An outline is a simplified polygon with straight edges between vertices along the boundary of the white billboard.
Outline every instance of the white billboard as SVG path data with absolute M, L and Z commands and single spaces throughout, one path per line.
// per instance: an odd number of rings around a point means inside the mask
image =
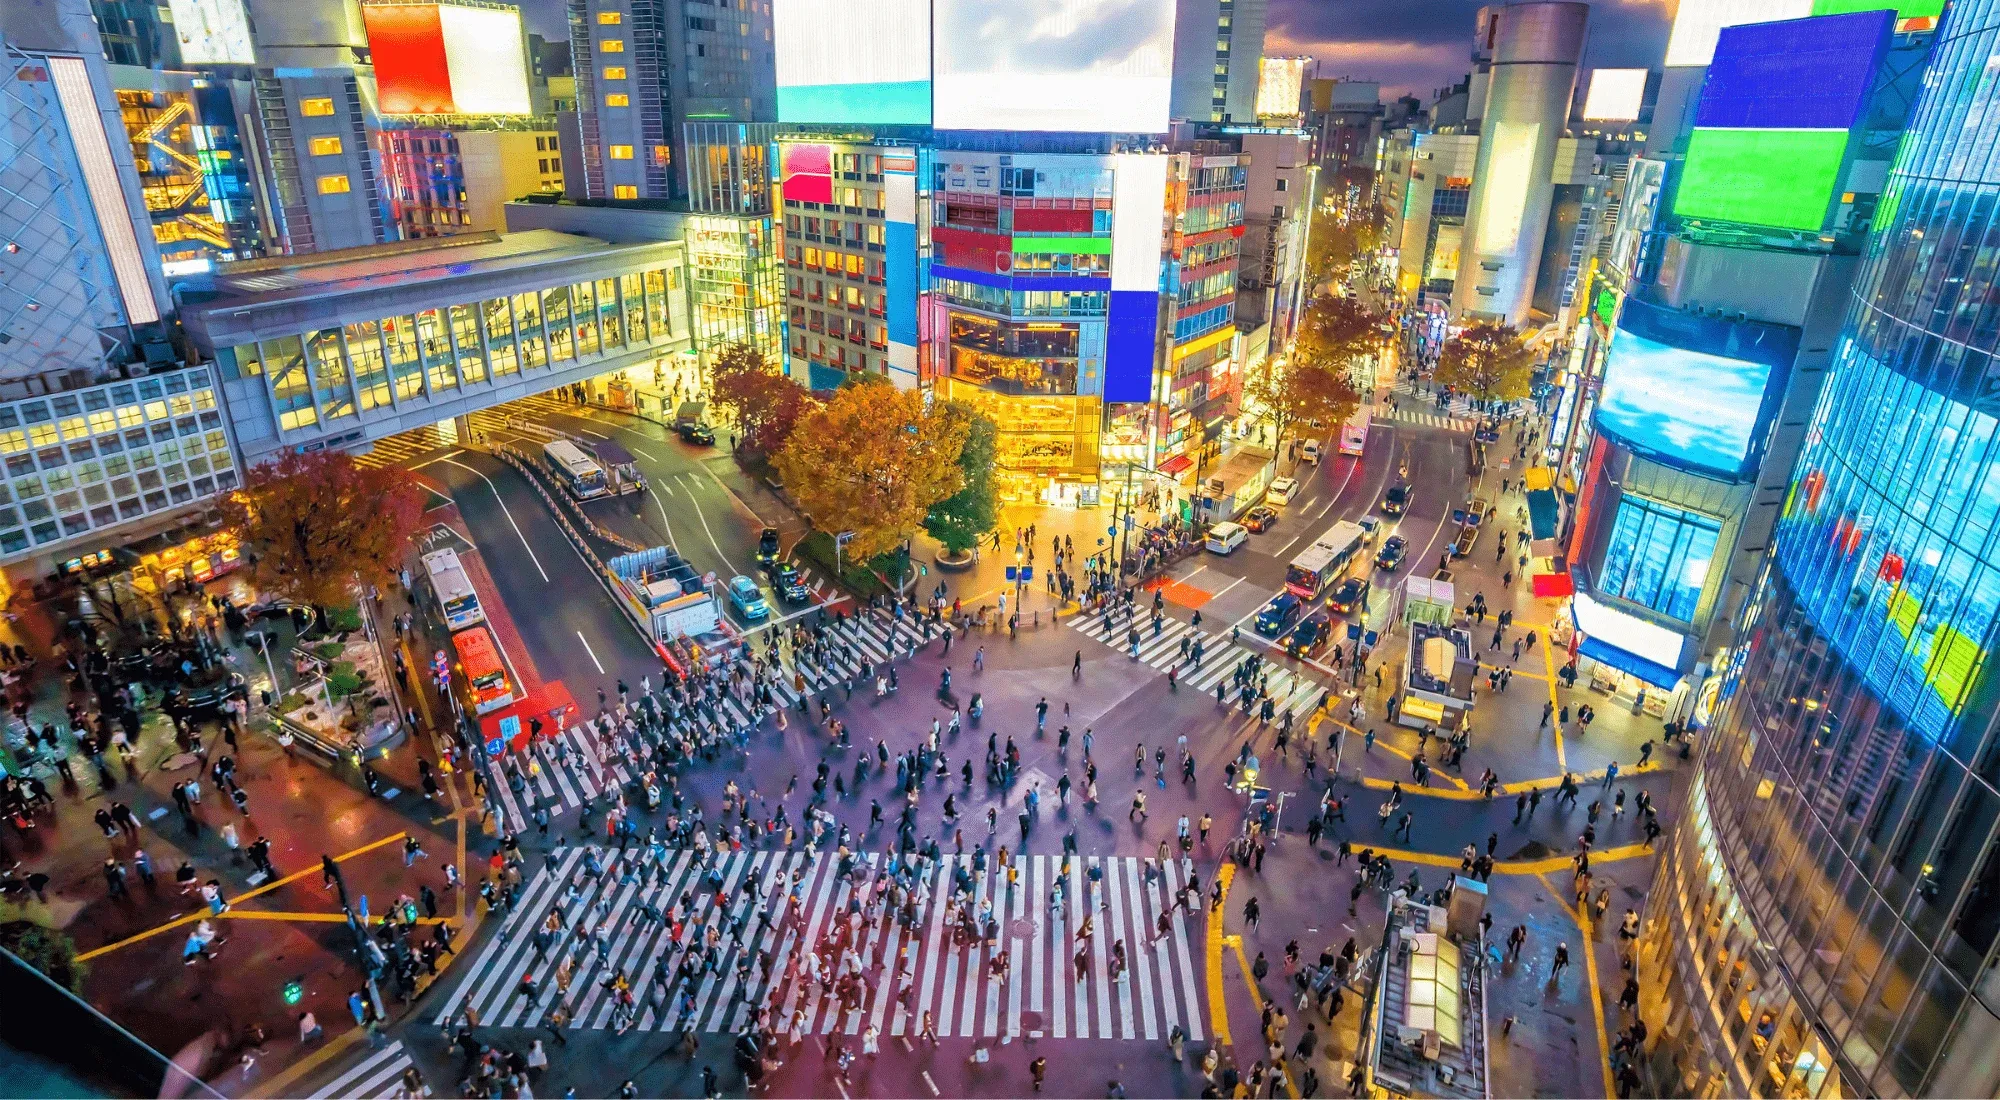
M 1590 121 L 1623 122 L 1636 120 L 1640 117 L 1648 69 L 1607 69 L 1593 69 L 1583 108 L 1583 120 Z
M 1260 117 L 1288 117 L 1301 115 L 1304 76 L 1310 57 L 1267 57 L 1260 59 L 1259 83 L 1255 103 L 1255 114 Z
M 1156 133 L 1168 130 L 1175 15 L 1175 0 L 936 0 L 933 9 L 933 123 L 939 129 Z
M 1671 30 L 1664 63 L 1669 67 L 1706 66 L 1711 62 L 1721 29 L 1725 27 L 1810 17 L 1813 13 L 1813 0 L 1680 0 Z
M 243 0 L 168 0 L 183 64 L 255 64 L 255 55 L 253 41 Z
M 778 121 L 812 124 L 929 124 L 931 107 L 931 0 L 777 0 L 773 10 Z
M 521 18 L 517 9 L 476 8 L 454 5 L 439 5 L 438 12 L 453 101 L 458 115 L 527 115 L 532 113 Z

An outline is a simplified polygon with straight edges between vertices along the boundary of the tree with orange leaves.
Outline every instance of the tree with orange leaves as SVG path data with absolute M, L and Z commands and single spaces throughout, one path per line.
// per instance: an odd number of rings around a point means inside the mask
M 266 595 L 285 597 L 320 608 L 349 603 L 354 583 L 386 583 L 403 564 L 422 515 L 423 492 L 407 471 L 392 466 L 366 467 L 342 451 L 286 452 L 278 459 L 250 468 L 242 488 L 225 499 L 225 518 L 243 544 L 254 584 Z
M 964 480 L 958 461 L 970 430 L 969 419 L 937 407 L 927 409 L 923 395 L 878 379 L 848 383 L 800 419 L 774 463 L 789 492 L 818 528 L 831 534 L 853 533 L 845 549 L 850 560 L 865 561 L 892 550 L 921 526 L 932 507 L 961 490 Z

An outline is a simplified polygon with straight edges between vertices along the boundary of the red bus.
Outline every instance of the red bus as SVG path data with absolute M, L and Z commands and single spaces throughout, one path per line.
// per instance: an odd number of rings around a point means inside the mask
M 482 625 L 455 633 L 451 638 L 458 658 L 459 669 L 470 689 L 476 713 L 484 714 L 515 702 L 516 691 L 503 655 L 489 630 Z

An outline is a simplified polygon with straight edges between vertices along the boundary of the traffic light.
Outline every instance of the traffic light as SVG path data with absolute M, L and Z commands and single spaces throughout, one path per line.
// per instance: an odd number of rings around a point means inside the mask
M 300 1002 L 303 996 L 303 985 L 300 979 L 294 978 L 285 984 L 282 991 L 283 999 L 288 1006 L 295 1006 Z

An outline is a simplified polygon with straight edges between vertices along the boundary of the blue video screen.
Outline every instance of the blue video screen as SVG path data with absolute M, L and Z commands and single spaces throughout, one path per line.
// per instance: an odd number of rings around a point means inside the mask
M 1790 327 L 1699 316 L 1628 298 L 1607 355 L 1595 419 L 1599 431 L 1634 450 L 1669 465 L 1734 481 L 1752 470 L 1760 454 L 1764 429 L 1783 390 L 1783 381 L 1797 347 L 1798 331 Z

